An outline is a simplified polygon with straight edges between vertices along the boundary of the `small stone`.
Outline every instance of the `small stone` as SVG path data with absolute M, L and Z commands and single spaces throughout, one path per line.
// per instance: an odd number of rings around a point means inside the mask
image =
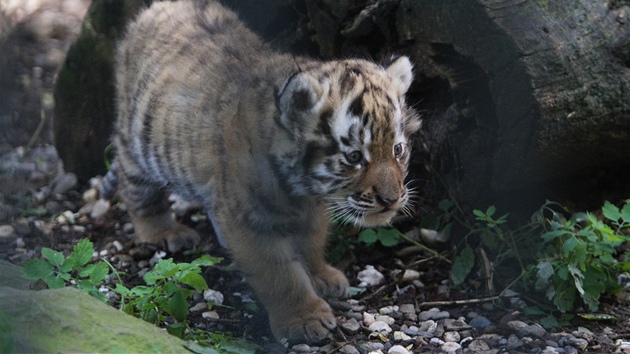
M 56 218 L 57 222 L 62 225 L 69 224 L 71 225 L 76 223 L 76 222 L 73 211 L 67 210 L 60 215 Z
M 562 349 L 564 349 L 564 354 L 577 354 L 580 352 L 577 349 L 571 346 L 566 346 Z M 630 349 L 630 344 L 629 346 L 625 349 Z
M 354 334 L 358 332 L 360 328 L 360 324 L 359 323 L 356 319 L 352 318 L 350 318 L 350 319 L 341 325 L 341 327 L 346 333 L 350 334 Z
M 572 338 L 568 340 L 568 344 L 572 346 L 576 347 L 581 350 L 585 350 L 588 346 L 588 341 L 584 339 L 580 338 Z
M 26 247 L 26 245 L 23 239 L 19 237 L 15 240 L 16 249 L 17 248 L 22 248 L 22 249 Z
M 425 288 L 425 284 L 419 280 L 414 280 L 412 283 L 414 287 L 417 287 L 415 288 L 420 289 Z
M 89 189 L 83 193 L 82 198 L 85 203 L 92 203 L 97 201 L 98 199 L 98 193 L 97 189 L 93 188 L 91 188 Z
M 517 320 L 512 320 L 514 321 L 509 321 L 507 324 L 508 327 L 513 330 L 516 331 L 520 330 L 520 329 L 529 326 L 525 322 Z
M 552 346 L 548 346 L 539 353 L 544 354 L 557 354 L 559 353 L 557 349 L 558 348 L 550 347 Z
M 428 321 L 423 321 L 420 326 L 419 331 L 431 333 L 434 333 L 437 328 L 438 324 L 438 323 L 432 320 L 426 320 Z
M 313 351 L 313 350 L 309 345 L 305 344 L 297 344 L 292 347 L 291 350 L 297 353 L 312 353 Z
M 208 308 L 208 304 L 204 302 L 200 302 L 196 304 L 188 309 L 192 312 L 195 312 L 205 310 L 209 309 Z
M 384 280 L 384 275 L 380 272 L 370 265 L 367 265 L 366 268 L 358 273 L 357 278 L 360 282 L 359 287 L 363 287 L 374 286 L 381 284 Z
M 22 236 L 29 236 L 32 231 L 32 227 L 28 219 L 20 219 L 15 223 L 14 228 L 16 233 Z
M 97 219 L 103 216 L 109 211 L 110 207 L 110 203 L 108 200 L 100 199 L 94 204 L 94 205 L 90 214 L 91 219 Z
M 419 328 L 416 326 L 412 326 L 414 325 L 410 326 L 404 330 L 404 333 L 411 336 L 416 336 L 419 332 Z
M 349 344 L 345 344 L 340 350 L 339 348 L 339 352 L 346 354 L 360 354 L 360 352 L 353 346 Z
M 369 326 L 376 321 L 374 315 L 366 312 L 364 312 L 363 315 L 363 319 L 364 325 Z
M 469 325 L 475 328 L 485 328 L 492 324 L 490 320 L 485 317 L 481 316 L 479 316 L 472 318 L 472 319 L 469 323 Z
M 394 345 L 386 352 L 389 354 L 409 354 L 410 352 L 404 347 L 400 345 Z
M 112 244 L 116 250 L 117 252 L 121 252 L 124 248 L 122 244 L 117 240 L 114 240 Z
M 216 320 L 221 318 L 220 317 L 219 314 L 215 311 L 207 311 L 202 313 L 202 317 L 206 319 L 212 320 Z
M 393 336 L 394 341 L 408 341 L 412 339 L 410 336 L 401 331 L 394 331 Z
M 204 291 L 203 296 L 205 301 L 210 302 L 211 302 L 216 305 L 220 305 L 223 304 L 224 298 L 223 294 L 220 292 L 212 289 L 208 289 Z
M 386 323 L 381 321 L 376 321 L 371 324 L 368 327 L 370 331 L 375 332 L 382 334 L 386 336 L 390 334 L 392 331 L 391 327 Z
M 398 307 L 392 306 L 385 306 L 387 307 L 383 307 L 378 310 L 379 314 L 384 315 L 388 315 L 392 313 L 397 310 L 395 309 Z
M 14 227 L 10 225 L 1 225 L 0 228 L 0 238 L 7 238 L 16 237 Z
M 418 271 L 410 269 L 406 269 L 403 274 L 401 281 L 407 282 L 411 282 L 419 279 L 421 275 Z
M 508 349 L 515 349 L 520 347 L 524 344 L 516 335 L 512 334 L 507 340 L 506 347 Z
M 461 339 L 461 337 L 459 333 L 455 331 L 447 331 L 449 332 L 445 332 L 443 338 L 445 342 L 455 342 L 459 343 L 459 342 Z
M 441 346 L 446 343 L 442 340 L 436 337 L 430 339 L 430 344 L 437 346 Z
M 429 310 L 420 312 L 418 319 L 420 321 L 432 320 L 436 320 L 448 318 L 450 317 L 450 314 L 446 311 L 441 311 L 437 308 L 432 308 Z
M 448 318 L 444 320 L 444 325 L 446 330 L 451 331 L 458 331 L 471 328 L 470 325 L 466 324 L 463 320 L 459 319 L 450 319 Z
M 63 195 L 72 189 L 77 185 L 78 180 L 77 176 L 73 173 L 66 173 L 54 179 L 52 183 L 52 194 L 58 194 Z
M 488 350 L 490 349 L 489 345 L 484 341 L 482 340 L 476 339 L 478 340 L 472 340 L 468 346 L 467 345 L 467 349 L 472 353 L 475 353 Z
M 381 321 L 386 323 L 391 326 L 392 325 L 396 322 L 395 319 L 389 316 L 385 315 L 376 315 L 375 318 L 376 321 Z
M 517 334 L 523 337 L 527 336 L 528 337 L 534 337 L 539 338 L 543 337 L 546 333 L 546 331 L 543 327 L 538 324 L 534 324 L 532 325 L 528 325 L 517 330 Z M 588 344 L 587 340 L 586 343 Z
M 399 306 L 399 311 L 404 314 L 415 314 L 415 308 L 414 304 L 403 304 Z
M 441 351 L 442 351 L 446 353 L 454 353 L 461 349 L 461 345 L 459 343 L 451 342 L 446 342 L 440 347 Z

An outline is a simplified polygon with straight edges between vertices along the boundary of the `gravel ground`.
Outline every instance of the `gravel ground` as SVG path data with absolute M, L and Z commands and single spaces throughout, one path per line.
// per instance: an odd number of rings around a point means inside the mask
M 237 271 L 229 271 L 230 267 L 210 267 L 203 274 L 215 293 L 196 294 L 191 304 L 190 325 L 210 331 L 230 332 L 237 337 L 244 337 L 271 352 L 380 353 L 580 353 L 585 352 L 608 353 L 630 353 L 630 314 L 626 303 L 603 303 L 603 311 L 621 319 L 613 322 L 597 322 L 578 319 L 570 327 L 548 330 L 521 314 L 524 303 L 516 294 L 492 301 L 480 295 L 456 292 L 448 287 L 448 263 L 410 247 L 364 249 L 355 244 L 355 249 L 337 265 L 344 270 L 352 285 L 366 290 L 351 299 L 332 303 L 337 315 L 339 328 L 329 343 L 318 346 L 278 344 L 271 339 L 264 311 L 255 306 L 256 297 Z M 0 198 L 0 257 L 18 265 L 27 258 L 40 257 L 41 247 L 49 247 L 68 254 L 80 239 L 87 238 L 94 242 L 96 251 L 94 260 L 106 259 L 124 274 L 123 281 L 128 287 L 143 284 L 142 275 L 160 258 L 173 257 L 175 261 L 190 261 L 195 257 L 183 254 L 166 254 L 154 246 L 133 244 L 133 228 L 121 204 L 108 205 L 97 199 L 98 177 L 86 185 L 79 185 L 74 175 L 63 172 L 53 146 L 42 146 L 26 152 L 19 148 L 0 156 L 0 184 L 3 188 Z M 203 213 L 179 201 L 174 203 L 174 210 L 182 222 L 194 227 L 208 237 L 200 249 L 203 253 L 225 257 L 224 266 L 229 265 L 229 255 L 219 246 Z M 206 312 L 208 300 L 225 304 Z M 107 296 L 114 303 L 117 298 L 113 292 Z

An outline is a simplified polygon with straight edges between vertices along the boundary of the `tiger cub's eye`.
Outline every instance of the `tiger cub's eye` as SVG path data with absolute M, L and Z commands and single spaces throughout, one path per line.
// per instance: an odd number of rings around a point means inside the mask
M 345 154 L 345 157 L 348 162 L 352 164 L 357 164 L 361 162 L 363 157 L 362 153 L 360 151 L 356 150 Z
M 403 143 L 399 143 L 395 145 L 394 144 L 393 151 L 394 155 L 396 158 L 400 158 L 404 154 L 405 148 L 404 144 Z

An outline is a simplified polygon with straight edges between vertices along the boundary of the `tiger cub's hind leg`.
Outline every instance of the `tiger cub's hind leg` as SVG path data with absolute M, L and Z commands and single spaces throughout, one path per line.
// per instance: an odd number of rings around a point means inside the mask
M 119 193 L 122 199 L 126 203 L 135 231 L 138 243 L 166 244 L 169 251 L 173 253 L 186 248 L 191 248 L 200 243 L 199 234 L 194 230 L 177 222 L 171 212 L 167 194 L 161 186 L 138 177 L 125 175 L 124 171 L 119 171 Z

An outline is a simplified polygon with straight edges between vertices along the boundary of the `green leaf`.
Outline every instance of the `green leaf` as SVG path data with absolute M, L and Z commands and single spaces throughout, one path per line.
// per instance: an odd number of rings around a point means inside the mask
M 377 240 L 377 235 L 375 230 L 373 229 L 365 229 L 360 232 L 358 236 L 359 241 L 366 243 L 366 244 L 370 245 L 374 244 Z
M 169 308 L 167 312 L 174 316 L 175 319 L 180 322 L 185 320 L 188 314 L 188 303 L 185 295 L 183 289 L 179 288 L 178 291 L 175 291 L 169 302 Z
M 223 259 L 224 258 L 217 257 L 213 257 L 209 255 L 204 255 L 192 261 L 190 264 L 196 266 L 213 266 L 220 263 Z
M 49 288 L 54 289 L 58 288 L 62 288 L 66 286 L 66 284 L 63 278 L 59 275 L 50 275 L 43 278 Z
M 462 284 L 472 269 L 473 265 L 474 265 L 475 257 L 473 249 L 467 244 L 460 254 L 460 255 L 455 258 L 451 271 L 451 278 L 455 286 Z
M 575 237 L 571 237 L 564 241 L 564 242 L 561 248 L 561 252 L 563 256 L 568 257 L 570 256 L 571 252 L 573 252 L 575 248 L 580 246 L 581 245 L 579 241 Z
M 73 265 L 74 269 L 78 269 L 86 264 L 91 260 L 94 250 L 92 242 L 87 239 L 83 239 L 74 246 L 73 251 L 70 257 L 69 256 L 69 260 Z
M 400 243 L 400 239 L 399 230 L 392 228 L 386 229 L 388 228 L 381 228 L 377 230 L 377 235 L 380 242 L 383 246 L 388 247 L 392 247 Z
M 603 207 L 602 208 L 602 212 L 605 217 L 612 221 L 617 222 L 621 217 L 621 213 L 619 209 L 613 204 L 607 201 L 606 200 Z
M 550 281 L 551 277 L 555 274 L 552 264 L 548 261 L 543 261 L 536 264 L 537 272 L 537 278 L 535 284 L 535 290 L 541 291 L 547 289 L 550 285 Z
M 557 229 L 559 230 L 554 230 L 546 232 L 541 235 L 541 238 L 546 241 L 551 241 L 562 236 L 569 233 L 567 232 L 569 231 L 562 229 Z
M 84 277 L 89 277 L 91 281 L 97 284 L 102 283 L 109 272 L 109 268 L 107 264 L 103 262 L 100 262 L 95 264 L 89 264 L 79 271 L 79 276 Z
M 548 315 L 548 316 L 542 318 L 537 321 L 540 325 L 547 329 L 549 329 L 560 326 L 560 324 L 558 320 L 552 315 Z
M 192 272 L 189 272 L 183 276 L 179 281 L 184 284 L 188 285 L 192 287 L 197 291 L 200 291 L 208 289 L 208 286 L 205 280 L 200 274 Z
M 478 218 L 476 219 L 485 220 L 486 220 L 486 214 L 480 210 L 476 209 L 474 211 L 473 209 L 473 214 Z
M 179 323 L 175 323 L 167 325 L 166 328 L 168 333 L 179 338 L 184 338 L 184 336 L 186 328 L 186 324 L 181 322 Z
M 178 270 L 178 266 L 174 263 L 172 258 L 168 258 L 170 259 L 162 259 L 156 264 L 154 268 L 154 272 L 164 278 L 169 278 L 175 275 L 175 274 Z
M 53 266 L 60 267 L 63 263 L 65 259 L 65 256 L 60 252 L 51 249 L 46 247 L 43 247 L 41 251 L 43 257 L 49 260 L 49 261 Z
M 622 218 L 624 223 L 630 223 L 630 200 L 627 200 L 625 205 L 622 207 L 621 214 L 621 218 Z
M 490 205 L 492 206 L 489 206 L 485 214 L 489 217 L 492 217 L 496 211 L 496 207 L 494 205 Z
M 36 258 L 38 259 L 29 259 L 22 262 L 23 267 L 21 270 L 22 274 L 28 279 L 36 280 L 41 279 L 54 273 L 54 269 L 52 265 L 48 262 L 42 259 Z

